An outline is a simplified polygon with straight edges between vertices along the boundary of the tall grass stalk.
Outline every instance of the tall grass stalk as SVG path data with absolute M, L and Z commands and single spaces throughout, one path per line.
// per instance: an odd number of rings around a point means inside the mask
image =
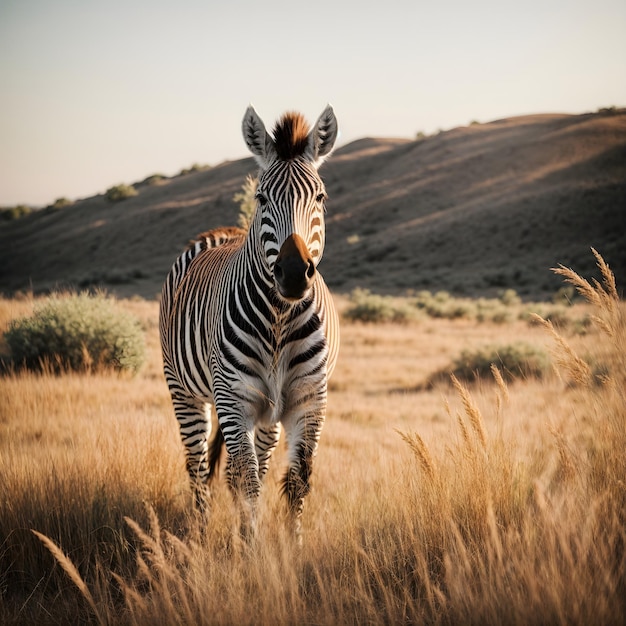
M 216 487 L 208 526 L 193 514 L 182 454 L 161 379 L 142 378 L 142 385 L 112 377 L 97 378 L 114 405 L 101 412 L 93 397 L 94 377 L 82 388 L 83 411 L 70 402 L 62 404 L 59 380 L 46 375 L 13 375 L 2 382 L 12 411 L 26 380 L 33 395 L 29 409 L 34 428 L 23 432 L 20 443 L 4 438 L 0 466 L 0 622 L 10 624 L 76 622 L 116 624 L 398 624 L 618 624 L 626 622 L 626 405 L 624 401 L 624 307 L 607 285 L 593 284 L 611 297 L 597 294 L 597 316 L 607 327 L 591 339 L 604 364 L 604 383 L 584 379 L 572 388 L 558 382 L 517 381 L 508 388 L 498 369 L 492 369 L 499 399 L 495 408 L 476 390 L 454 381 L 455 395 L 448 400 L 451 427 L 444 442 L 418 431 L 426 422 L 415 419 L 415 427 L 399 428 L 392 441 L 368 424 L 329 419 L 318 455 L 313 488 L 305 510 L 305 543 L 302 551 L 290 540 L 279 495 L 279 469 L 286 452 L 277 449 L 260 509 L 258 542 L 246 548 L 234 540 L 235 507 L 225 486 Z M 514 428 L 529 390 L 542 390 L 559 396 L 551 406 L 565 405 L 564 411 L 535 418 L 547 434 L 522 444 Z M 56 420 L 64 410 L 71 416 L 44 451 L 38 441 L 36 416 L 46 408 Z M 71 375 L 63 384 L 83 385 L 87 376 Z M 563 361 L 577 354 L 556 344 Z M 0 408 L 0 426 L 10 421 L 9 412 Z M 77 425 L 85 411 L 90 415 L 82 431 Z M 21 589 L 10 582 L 21 574 Z M 48 549 L 29 531 L 32 527 Z
M 71 561 L 56 544 L 43 534 L 33 530 L 33 534 L 37 537 L 50 552 L 57 562 L 61 565 L 62 569 L 66 572 L 71 580 L 76 586 L 89 605 L 96 619 L 98 624 L 104 624 L 106 623 L 102 617 L 90 592 L 87 586 L 74 565 Z

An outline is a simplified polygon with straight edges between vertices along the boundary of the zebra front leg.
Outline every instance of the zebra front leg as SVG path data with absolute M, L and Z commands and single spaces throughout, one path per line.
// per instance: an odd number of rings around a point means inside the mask
M 207 484 L 210 471 L 208 460 L 208 443 L 212 428 L 211 417 L 211 405 L 205 402 L 192 397 L 179 395 L 172 393 L 173 406 L 179 425 L 182 440 L 185 447 L 186 459 L 186 467 L 194 494 L 195 505 L 203 516 L 207 514 L 210 496 Z
M 316 413 L 303 416 L 296 420 L 290 420 L 286 422 L 285 427 L 289 451 L 289 462 L 287 471 L 283 480 L 283 492 L 286 497 L 295 539 L 298 545 L 302 545 L 302 516 L 304 505 L 304 500 L 310 490 L 310 480 L 312 472 L 313 460 L 316 453 L 320 436 L 324 421 L 324 413 Z
M 271 456 L 279 441 L 281 428 L 279 423 L 266 428 L 257 427 L 255 434 L 255 447 L 259 468 L 259 476 L 262 482 L 268 470 Z
M 259 463 L 255 449 L 253 431 L 249 429 L 237 428 L 232 429 L 228 424 L 233 422 L 226 422 L 226 426 L 222 426 L 228 456 L 226 470 L 228 482 L 240 512 L 240 525 L 239 530 L 241 538 L 247 543 L 251 543 L 256 535 L 256 527 L 257 507 L 261 486 L 261 480 L 259 474 Z

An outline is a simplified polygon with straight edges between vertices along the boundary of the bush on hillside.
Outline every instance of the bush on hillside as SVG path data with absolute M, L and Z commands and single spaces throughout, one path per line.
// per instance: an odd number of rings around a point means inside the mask
M 457 379 L 470 382 L 478 379 L 491 379 L 491 364 L 497 366 L 505 380 L 511 381 L 517 378 L 535 378 L 542 379 L 550 368 L 550 359 L 544 350 L 534 345 L 522 342 L 498 346 L 486 346 L 472 350 L 463 350 L 458 358 L 453 361 L 452 368 L 446 373 L 455 375 Z
M 111 202 L 119 202 L 124 200 L 138 195 L 137 190 L 131 185 L 124 184 L 121 184 L 108 188 L 105 194 L 106 198 Z
M 198 163 L 194 163 L 193 165 L 188 168 L 184 168 L 180 170 L 179 176 L 184 176 L 189 174 L 207 170 L 210 169 L 210 165 L 203 165 Z
M 511 311 L 511 305 L 503 303 L 502 299 L 479 298 L 476 302 L 476 313 L 475 317 L 478 322 L 490 322 L 500 324 L 511 322 L 514 317 Z
M 10 221 L 18 219 L 31 213 L 32 209 L 26 205 L 15 205 L 17 206 L 0 209 L 0 213 L 1 217 L 5 220 Z
M 485 346 L 474 349 L 463 350 L 459 356 L 447 367 L 434 373 L 420 388 L 428 388 L 437 383 L 448 383 L 452 374 L 459 380 L 469 384 L 478 380 L 493 381 L 492 364 L 497 367 L 505 381 L 510 382 L 516 379 L 543 378 L 551 367 L 550 360 L 546 352 L 537 346 L 523 342 L 497 346 Z
M 539 324 L 536 315 L 551 322 L 556 327 L 563 330 L 584 322 L 575 319 L 569 309 L 561 305 L 545 305 L 540 303 L 536 303 L 530 305 L 520 313 L 519 318 L 527 323 L 531 326 L 535 326 Z
M 94 296 L 85 293 L 53 296 L 36 308 L 32 316 L 21 318 L 13 321 L 3 336 L 11 352 L 12 363 L 18 368 L 23 367 L 36 371 L 51 369 L 58 373 L 65 371 L 88 371 L 106 369 L 137 372 L 144 361 L 145 349 L 143 333 L 138 320 L 118 307 L 116 301 L 101 294 Z
M 49 211 L 58 211 L 71 206 L 75 203 L 73 201 L 65 197 L 60 197 L 55 200 L 53 204 L 48 206 L 47 209 Z
M 447 291 L 439 291 L 433 295 L 428 291 L 420 291 L 417 295 L 415 302 L 415 306 L 426 313 L 430 317 L 440 319 L 448 319 L 471 318 L 474 312 L 472 303 L 468 301 L 452 297 Z
M 344 313 L 344 317 L 351 321 L 358 321 L 370 323 L 393 322 L 405 322 L 416 315 L 414 310 L 404 302 L 397 303 L 392 297 L 373 294 L 368 290 L 365 289 L 355 288 L 350 295 L 351 305 Z
M 149 176 L 143 180 L 140 184 L 144 184 L 150 186 L 155 186 L 161 184 L 166 181 L 167 181 L 167 177 L 162 174 L 158 173 Z
M 522 303 L 521 299 L 517 293 L 514 289 L 506 289 L 499 294 L 499 298 L 500 302 L 506 306 L 516 306 Z

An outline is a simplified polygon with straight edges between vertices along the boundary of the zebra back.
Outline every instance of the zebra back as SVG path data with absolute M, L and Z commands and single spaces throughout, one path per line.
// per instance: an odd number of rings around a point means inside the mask
M 162 341 L 165 336 L 171 315 L 174 302 L 178 299 L 178 294 L 189 274 L 189 270 L 197 261 L 199 256 L 207 251 L 219 248 L 234 249 L 242 246 L 246 236 L 246 231 L 238 227 L 220 227 L 202 232 L 190 241 L 184 251 L 175 261 L 162 288 L 159 325 Z

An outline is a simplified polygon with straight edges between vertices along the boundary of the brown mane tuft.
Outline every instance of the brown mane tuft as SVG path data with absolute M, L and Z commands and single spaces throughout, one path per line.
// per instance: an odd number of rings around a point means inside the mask
M 273 133 L 274 142 L 278 158 L 282 160 L 291 160 L 303 155 L 307 146 L 307 141 L 310 130 L 308 123 L 300 113 L 294 112 L 289 112 L 284 114 L 276 124 Z

